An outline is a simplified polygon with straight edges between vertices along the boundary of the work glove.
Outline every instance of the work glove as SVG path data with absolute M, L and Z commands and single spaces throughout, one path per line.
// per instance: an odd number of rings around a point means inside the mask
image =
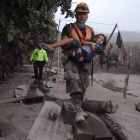
M 98 45 L 96 43 L 95 48 L 95 53 L 98 53 L 96 54 L 101 55 L 103 53 L 103 49 Z

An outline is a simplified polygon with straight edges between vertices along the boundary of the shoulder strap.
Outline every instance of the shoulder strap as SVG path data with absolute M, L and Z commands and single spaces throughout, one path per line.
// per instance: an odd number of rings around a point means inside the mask
M 75 30 L 78 36 L 81 43 L 82 43 L 81 38 L 78 32 L 73 23 L 71 23 L 72 26 Z
M 69 29 L 70 35 L 73 36 L 71 34 L 73 27 L 74 26 L 70 26 Z
M 67 30 L 69 37 L 73 38 L 74 39 L 71 33 L 71 32 L 73 28 L 74 27 L 70 26 L 70 24 L 66 24 Z
M 93 41 L 93 33 L 91 27 L 87 25 L 88 29 L 89 28 L 91 32 L 91 41 Z

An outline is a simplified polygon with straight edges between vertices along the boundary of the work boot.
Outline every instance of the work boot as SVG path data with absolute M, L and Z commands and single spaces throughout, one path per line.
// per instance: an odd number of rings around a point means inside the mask
M 76 107 L 75 109 L 76 111 L 76 115 L 75 120 L 76 118 L 76 122 L 81 122 L 85 121 L 85 119 L 83 115 L 83 110 L 82 112 L 81 108 Z
M 75 108 L 76 112 L 76 119 L 75 117 L 76 121 L 77 122 L 81 122 L 85 121 L 85 118 L 89 117 L 87 116 L 89 115 L 84 112 L 83 111 L 81 108 L 82 107 L 77 107 Z
M 82 94 L 78 92 L 76 93 L 71 94 L 71 96 L 73 100 L 74 105 L 76 112 L 76 122 L 80 122 L 85 121 L 85 118 L 89 116 L 85 113 L 83 111 L 81 107 L 82 103 L 82 98 L 83 100 L 82 95 Z
M 34 84 L 39 84 L 38 80 L 35 79 L 33 83 Z
M 81 108 L 81 100 L 76 99 L 78 100 L 73 99 L 74 107 L 75 105 L 76 115 L 76 119 L 75 117 L 76 121 L 76 122 L 80 122 L 85 121 L 85 118 L 89 116 L 85 113 L 83 111 Z
M 83 111 L 81 107 L 82 106 L 76 106 L 75 108 L 76 112 L 81 112 L 80 113 L 80 116 L 81 115 L 85 118 L 89 117 L 88 116 L 88 114 Z M 78 114 L 79 114 L 79 113 L 78 113 Z
M 88 114 L 83 111 L 83 115 L 85 119 L 86 118 L 88 117 Z M 88 99 L 84 98 L 83 97 L 82 103 L 86 100 Z
M 43 85 L 43 81 L 41 80 L 39 80 L 39 84 L 42 85 Z

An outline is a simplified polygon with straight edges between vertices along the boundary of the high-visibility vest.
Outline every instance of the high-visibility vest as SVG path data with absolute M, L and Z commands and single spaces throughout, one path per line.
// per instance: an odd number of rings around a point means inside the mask
M 44 61 L 44 58 L 47 62 L 48 60 L 48 59 L 46 51 L 43 49 L 39 50 L 38 48 L 34 50 L 34 53 L 33 51 L 31 58 L 30 56 L 30 61 L 34 60 L 32 59 L 35 58 L 35 61 Z
M 76 30 L 73 28 L 71 24 L 70 25 L 69 29 L 67 24 L 67 29 L 70 37 L 73 37 L 71 38 L 76 39 L 80 41 L 79 37 L 80 36 L 82 42 L 83 41 L 89 41 L 93 40 L 92 36 L 93 32 L 93 28 L 88 26 L 88 25 L 85 26 L 86 34 L 86 36 L 84 37 L 81 31 L 77 25 L 75 21 L 74 25 L 76 29 Z M 68 51 L 67 50 L 63 50 L 62 53 L 68 53 Z M 79 36 L 78 35 L 76 31 L 77 30 L 79 34 Z

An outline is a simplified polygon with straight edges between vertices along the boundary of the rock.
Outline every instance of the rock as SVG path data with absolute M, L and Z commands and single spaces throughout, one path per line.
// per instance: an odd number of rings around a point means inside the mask
M 5 137 L 9 135 L 10 134 L 15 131 L 15 128 L 14 128 L 12 123 L 6 119 L 0 119 L 0 137 Z

